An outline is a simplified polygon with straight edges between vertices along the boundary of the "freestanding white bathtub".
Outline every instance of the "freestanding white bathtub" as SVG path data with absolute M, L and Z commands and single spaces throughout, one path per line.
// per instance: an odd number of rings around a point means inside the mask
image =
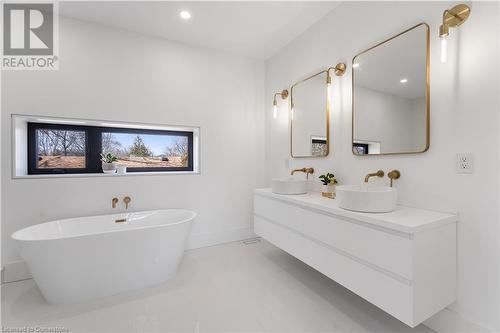
M 21 253 L 43 295 L 48 302 L 55 304 L 72 303 L 101 297 L 161 283 L 167 280 L 175 274 L 182 257 L 195 213 L 187 210 L 171 209 L 67 219 L 38 224 L 15 232 L 11 237 L 20 243 Z M 125 218 L 125 222 L 114 222 Z

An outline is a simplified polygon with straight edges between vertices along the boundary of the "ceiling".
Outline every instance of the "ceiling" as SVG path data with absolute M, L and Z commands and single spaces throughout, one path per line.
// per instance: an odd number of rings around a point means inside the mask
M 311 2 L 305 1 L 291 2 L 205 2 L 123 1 L 87 2 L 60 2 L 60 15 L 128 30 L 193 45 L 222 51 L 261 60 L 266 60 L 337 6 L 340 2 Z M 178 14 L 183 10 L 188 10 L 192 16 L 190 20 L 182 20 Z
M 360 66 L 355 69 L 355 84 L 370 89 L 384 93 L 409 99 L 421 98 L 426 96 L 426 36 L 427 30 L 426 26 L 421 25 L 416 28 L 409 31 L 356 57 L 354 61 Z M 401 83 L 401 79 L 406 79 L 407 83 Z

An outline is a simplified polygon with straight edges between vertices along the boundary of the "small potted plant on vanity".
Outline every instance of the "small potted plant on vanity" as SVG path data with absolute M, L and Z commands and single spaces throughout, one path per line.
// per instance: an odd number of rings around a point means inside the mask
M 104 173 L 108 173 L 113 174 L 115 173 L 117 168 L 117 164 L 115 162 L 118 160 L 117 157 L 110 153 L 105 154 L 101 152 L 101 155 L 102 169 Z
M 322 183 L 322 196 L 325 197 L 331 198 L 335 198 L 335 188 L 337 183 L 338 183 L 336 179 L 335 178 L 334 174 L 328 173 L 318 176 Z

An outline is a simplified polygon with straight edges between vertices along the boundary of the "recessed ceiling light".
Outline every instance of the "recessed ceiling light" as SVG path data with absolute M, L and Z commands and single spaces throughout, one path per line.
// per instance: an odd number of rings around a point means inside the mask
M 351 66 L 354 68 L 355 68 L 359 67 L 359 63 L 355 63 Z
M 406 83 L 409 81 L 405 78 L 404 78 L 400 80 L 400 83 Z
M 179 14 L 182 19 L 187 20 L 191 18 L 191 16 L 190 12 L 184 10 L 179 13 L 181 14 Z

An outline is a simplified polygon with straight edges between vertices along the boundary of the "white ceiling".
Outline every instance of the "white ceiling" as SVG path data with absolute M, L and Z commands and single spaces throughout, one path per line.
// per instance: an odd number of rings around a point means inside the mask
M 426 93 L 426 34 L 427 28 L 424 26 L 420 26 L 412 30 L 357 57 L 354 61 L 360 65 L 355 70 L 355 84 L 370 89 L 408 99 L 412 99 L 425 97 Z M 401 83 L 400 79 L 407 79 L 407 83 Z
M 98 23 L 197 46 L 205 47 L 262 60 L 267 59 L 337 6 L 339 2 L 207 2 L 119 1 L 96 2 L 88 1 L 86 2 L 60 2 L 60 15 L 66 16 L 86 21 Z M 178 16 L 181 10 L 188 10 L 192 16 L 188 21 L 183 20 Z

